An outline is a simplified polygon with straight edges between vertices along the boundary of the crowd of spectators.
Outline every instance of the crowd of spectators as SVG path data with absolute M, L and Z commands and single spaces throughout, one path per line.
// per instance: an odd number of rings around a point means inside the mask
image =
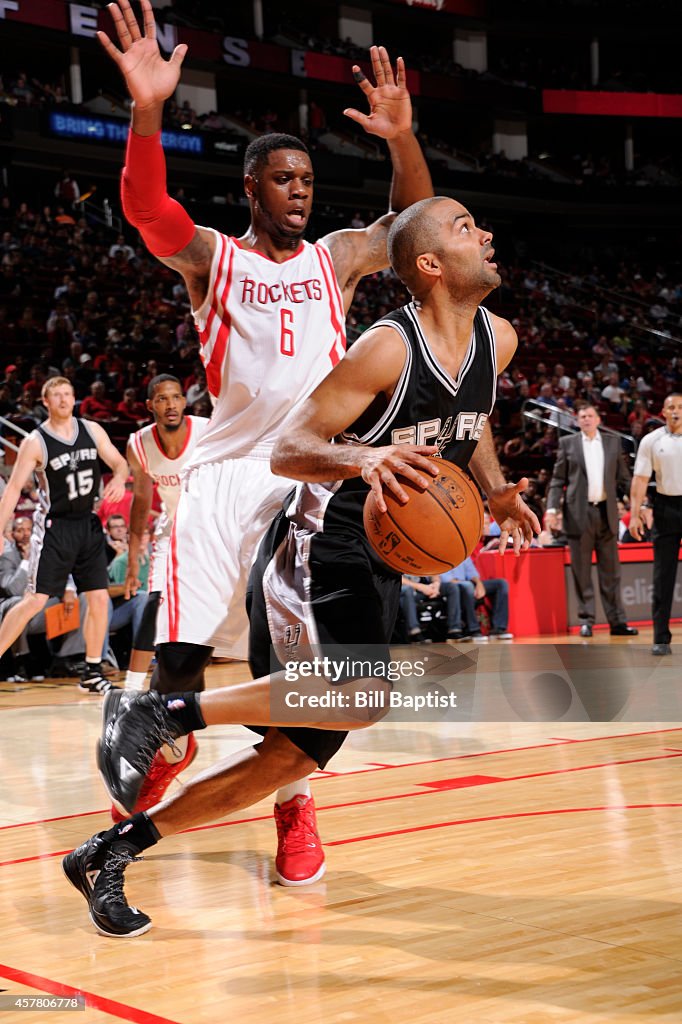
M 77 414 L 104 422 L 118 444 L 123 444 L 130 430 L 148 421 L 145 387 L 155 372 L 174 371 L 191 394 L 193 413 L 207 414 L 205 378 L 198 356 L 199 342 L 190 312 L 189 299 L 181 279 L 150 257 L 134 238 L 128 239 L 91 224 L 68 205 L 69 214 L 59 215 L 62 205 L 34 207 L 28 202 L 14 202 L 6 195 L 0 199 L 0 343 L 5 360 L 0 367 L 0 413 L 28 429 L 46 416 L 39 399 L 41 385 L 50 374 L 61 373 L 72 381 L 79 404 Z M 68 173 L 55 186 L 59 191 L 68 179 L 77 195 L 79 186 Z
M 52 82 L 43 82 L 31 75 L 25 70 L 21 70 L 12 75 L 0 75 L 0 101 L 12 106 L 20 105 L 27 106 L 57 105 L 70 103 L 70 99 L 63 80 Z

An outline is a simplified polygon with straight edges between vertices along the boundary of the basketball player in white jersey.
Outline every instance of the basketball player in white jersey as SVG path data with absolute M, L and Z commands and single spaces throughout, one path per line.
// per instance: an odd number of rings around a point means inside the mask
M 387 267 L 387 233 L 395 214 L 388 214 L 364 229 L 335 232 L 314 245 L 302 240 L 312 205 L 313 169 L 304 143 L 289 135 L 266 135 L 250 144 L 245 155 L 245 189 L 251 210 L 251 225 L 239 240 L 194 224 L 182 207 L 168 197 L 160 135 L 164 101 L 175 92 L 187 46 L 181 43 L 167 62 L 159 52 L 151 3 L 142 0 L 143 31 L 127 0 L 108 5 L 117 29 L 120 50 L 100 31 L 97 37 L 123 74 L 134 105 L 122 183 L 123 210 L 152 253 L 183 276 L 190 296 L 215 411 L 190 463 L 171 538 L 167 584 L 158 619 L 158 669 L 151 685 L 162 693 L 203 688 L 203 673 L 212 653 L 240 658 L 247 655 L 246 582 L 260 539 L 291 485 L 269 472 L 270 453 L 287 414 L 312 391 L 343 356 L 345 345 L 344 319 L 360 277 Z M 390 208 L 397 212 L 432 193 L 430 176 L 412 129 L 412 110 L 401 57 L 395 78 L 386 49 L 371 47 L 374 87 L 356 66 L 353 74 L 369 103 L 369 116 L 351 109 L 344 112 L 367 131 L 387 140 L 394 167 Z M 278 791 L 275 809 L 279 840 L 276 867 L 280 883 L 298 886 L 322 877 L 324 864 L 307 778 Z M 291 741 L 279 735 L 285 756 Z
M 186 400 L 179 380 L 168 374 L 160 374 L 148 384 L 146 405 L 155 421 L 130 435 L 127 448 L 127 458 L 134 480 L 134 495 L 131 508 L 127 574 L 125 582 L 125 598 L 133 597 L 140 587 L 139 568 L 142 535 L 147 530 L 155 485 L 163 506 L 155 525 L 148 598 L 140 625 L 134 639 L 125 683 L 126 689 L 141 690 L 154 653 L 157 615 L 161 594 L 165 591 L 167 557 L 172 526 L 180 494 L 184 469 L 210 422 L 205 418 L 185 415 Z M 196 742 L 192 736 L 179 756 L 167 746 L 157 753 L 138 801 L 139 810 L 151 806 L 161 798 L 173 779 L 192 762 L 196 753 Z M 119 821 L 120 815 L 112 808 L 112 818 Z

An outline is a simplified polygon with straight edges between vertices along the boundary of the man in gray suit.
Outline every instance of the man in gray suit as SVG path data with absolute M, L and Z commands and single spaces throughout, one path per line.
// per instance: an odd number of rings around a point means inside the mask
M 596 552 L 600 593 L 612 636 L 635 636 L 639 630 L 628 626 L 620 595 L 620 569 L 617 546 L 618 526 L 617 498 L 628 494 L 631 476 L 626 464 L 619 438 L 598 431 L 601 420 L 596 407 L 586 404 L 576 413 L 580 432 L 561 439 L 554 469 L 547 494 L 546 527 L 550 529 L 556 528 L 556 514 L 563 496 L 563 524 L 570 548 L 572 572 L 577 594 L 581 636 L 591 638 L 595 616 L 595 598 L 591 572 L 592 552 Z

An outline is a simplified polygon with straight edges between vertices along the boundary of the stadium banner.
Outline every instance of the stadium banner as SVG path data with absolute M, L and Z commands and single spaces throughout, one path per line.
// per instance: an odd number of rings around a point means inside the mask
M 170 55 L 179 43 L 186 43 L 191 58 L 219 64 L 223 63 L 235 68 L 254 69 L 312 79 L 349 84 L 353 82 L 352 61 L 348 58 L 289 48 L 235 36 L 226 36 L 187 28 L 157 21 L 157 39 L 163 54 Z M 0 0 L 0 20 L 12 21 L 36 25 L 69 34 L 76 37 L 95 40 L 97 30 L 112 32 L 111 18 L 107 11 L 69 0 Z M 408 68 L 407 85 L 413 95 L 420 95 L 422 78 L 430 78 Z M 371 76 L 371 65 L 369 61 L 361 63 L 366 74 Z
M 129 128 L 129 119 L 125 120 L 77 113 L 65 113 L 59 110 L 52 110 L 41 115 L 41 133 L 52 138 L 67 139 L 71 141 L 102 143 L 109 145 L 127 142 Z M 163 129 L 162 140 L 164 148 L 167 152 L 185 156 L 202 156 L 207 148 L 208 139 L 205 133 Z
M 601 116 L 663 118 L 682 118 L 682 94 L 667 94 L 564 90 L 546 89 L 542 91 L 543 113 Z

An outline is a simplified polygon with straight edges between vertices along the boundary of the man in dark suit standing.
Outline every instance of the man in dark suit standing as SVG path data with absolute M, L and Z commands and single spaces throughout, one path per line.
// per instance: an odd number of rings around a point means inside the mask
M 592 552 L 596 552 L 599 585 L 602 601 L 612 636 L 635 636 L 639 631 L 627 624 L 620 596 L 620 569 L 617 546 L 618 526 L 617 498 L 628 494 L 631 476 L 626 464 L 619 438 L 601 433 L 598 429 L 601 421 L 598 411 L 593 405 L 586 404 L 576 413 L 580 432 L 561 439 L 554 469 L 547 494 L 546 526 L 552 530 L 556 525 L 556 514 L 563 496 L 563 523 L 571 554 L 571 567 L 577 594 L 581 637 L 591 637 L 595 616 L 595 598 L 591 572 Z

